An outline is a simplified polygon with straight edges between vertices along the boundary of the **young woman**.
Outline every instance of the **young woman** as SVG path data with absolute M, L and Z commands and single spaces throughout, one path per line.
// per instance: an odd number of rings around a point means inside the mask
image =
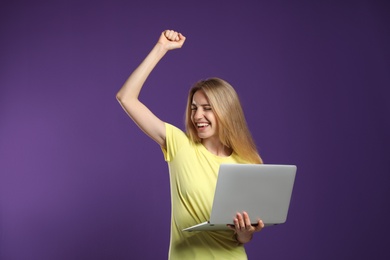
M 220 163 L 262 163 L 247 126 L 240 102 L 236 93 L 232 86 L 222 79 L 214 78 L 200 81 L 191 88 L 188 98 L 186 116 L 186 134 L 176 127 L 157 118 L 138 98 L 141 88 L 149 75 L 160 60 L 168 51 L 182 47 L 186 39 L 182 34 L 171 30 L 166 30 L 161 35 L 157 43 L 144 60 L 130 76 L 117 94 L 117 99 L 126 112 L 139 127 L 143 131 L 160 145 L 169 166 L 172 210 L 171 221 L 171 233 L 169 259 L 247 259 L 243 245 L 251 240 L 254 232 L 259 231 L 265 226 L 260 219 L 257 226 L 252 226 L 248 214 L 244 212 L 237 213 L 230 231 L 196 232 L 183 232 L 181 229 L 209 220 L 219 167 Z

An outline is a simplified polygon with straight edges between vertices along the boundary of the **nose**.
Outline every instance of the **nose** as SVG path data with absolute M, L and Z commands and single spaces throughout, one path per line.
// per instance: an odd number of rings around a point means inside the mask
M 193 117 L 194 117 L 195 120 L 198 120 L 203 118 L 203 112 L 201 108 L 198 108 L 194 113 Z

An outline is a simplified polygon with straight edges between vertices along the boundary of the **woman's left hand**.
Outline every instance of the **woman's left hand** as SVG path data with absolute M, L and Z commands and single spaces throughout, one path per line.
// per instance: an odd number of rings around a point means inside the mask
M 235 218 L 234 219 L 234 227 L 233 225 L 229 225 L 230 229 L 232 229 L 236 234 L 238 242 L 242 243 L 243 244 L 248 242 L 252 239 L 253 235 L 253 233 L 261 231 L 264 227 L 264 222 L 260 219 L 258 219 L 257 226 L 255 226 L 251 225 L 251 222 L 249 216 L 247 212 L 243 212 L 241 215 L 241 213 L 237 213 Z

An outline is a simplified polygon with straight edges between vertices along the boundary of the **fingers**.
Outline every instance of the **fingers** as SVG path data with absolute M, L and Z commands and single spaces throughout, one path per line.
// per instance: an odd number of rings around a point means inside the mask
M 242 213 L 244 214 L 237 213 L 237 217 L 239 226 L 241 230 L 245 229 L 250 230 L 252 228 L 250 220 L 248 214 L 245 212 Z
M 171 50 L 175 49 L 180 48 L 182 47 L 185 41 L 186 37 L 184 37 L 181 33 L 171 30 L 166 30 L 162 32 L 158 42 L 159 43 L 167 50 Z
M 241 213 L 237 213 L 236 216 L 237 217 L 233 220 L 236 231 L 243 231 L 247 230 L 250 231 L 254 230 L 253 225 L 252 227 L 251 222 L 247 213 L 245 212 Z
M 242 214 L 237 212 L 236 217 L 233 221 L 234 223 L 234 227 L 230 228 L 238 232 L 249 232 L 257 232 L 261 230 L 264 226 L 264 225 L 263 221 L 259 219 L 257 224 L 259 225 L 255 226 L 252 226 L 251 221 L 247 212 L 243 212 Z
M 185 38 L 181 33 L 171 30 L 167 30 L 163 32 L 165 37 L 169 40 L 171 41 L 175 41 L 177 42 L 183 39 L 185 39 Z
M 265 226 L 262 220 L 260 218 L 258 221 L 258 224 L 255 228 L 255 232 L 261 231 L 264 227 Z
M 252 227 L 250 219 L 247 213 L 245 212 L 243 212 L 243 217 L 245 226 L 248 230 L 248 227 Z

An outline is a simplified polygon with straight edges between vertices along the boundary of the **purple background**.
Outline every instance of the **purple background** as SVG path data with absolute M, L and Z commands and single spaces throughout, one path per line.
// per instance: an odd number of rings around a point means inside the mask
M 160 63 L 147 82 L 140 98 L 162 119 L 182 127 L 187 90 L 198 79 L 213 76 L 222 77 L 233 84 L 241 97 L 250 127 L 265 163 L 297 164 L 298 170 L 287 224 L 263 230 L 247 247 L 249 259 L 389 259 L 389 227 L 390 119 L 389 112 L 390 60 L 389 47 L 390 7 L 388 1 L 226 1 L 47 1 L 17 1 L 2 1 L 0 8 L 0 254 L 1 260 L 40 259 L 165 259 L 168 253 L 170 209 L 168 171 L 159 147 L 139 130 L 124 113 L 114 96 L 132 70 L 139 64 L 152 47 L 163 29 L 176 29 L 188 37 L 183 49 L 172 52 Z

